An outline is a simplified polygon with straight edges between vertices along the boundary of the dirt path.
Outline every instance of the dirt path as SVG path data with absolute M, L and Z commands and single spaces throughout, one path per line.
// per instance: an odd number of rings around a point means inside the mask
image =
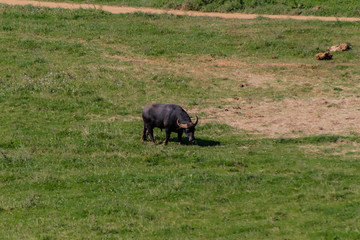
M 271 15 L 261 14 L 263 15 L 255 14 L 231 13 L 200 12 L 194 11 L 169 10 L 146 8 L 125 7 L 117 6 L 100 5 L 92 4 L 84 4 L 66 3 L 44 2 L 39 1 L 19 0 L 0 0 L 0 4 L 1 3 L 12 5 L 29 5 L 53 8 L 80 9 L 78 8 L 89 9 L 101 9 L 108 12 L 116 14 L 120 14 L 140 12 L 144 13 L 157 14 L 162 14 L 185 15 L 191 16 L 214 17 L 232 19 L 254 19 L 260 16 L 273 19 L 284 19 L 307 20 L 336 21 L 346 21 L 353 22 L 360 21 L 360 18 L 338 17 L 340 18 L 334 17 L 306 16 L 275 15 Z

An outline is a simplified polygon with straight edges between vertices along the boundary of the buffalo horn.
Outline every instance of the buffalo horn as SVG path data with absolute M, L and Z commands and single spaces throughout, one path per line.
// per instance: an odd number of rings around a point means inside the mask
M 193 124 L 194 128 L 197 124 L 198 122 L 198 116 L 196 116 L 196 119 L 194 123 Z
M 178 121 L 180 120 L 177 120 L 177 125 L 181 128 L 187 128 L 187 124 L 182 124 Z

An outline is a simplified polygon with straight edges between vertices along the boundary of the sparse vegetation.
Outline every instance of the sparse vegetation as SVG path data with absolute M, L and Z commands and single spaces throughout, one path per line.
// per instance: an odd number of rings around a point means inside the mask
M 260 101 L 279 102 L 289 99 L 308 99 L 314 97 L 335 99 L 360 96 L 359 85 L 359 23 L 325 22 L 303 22 L 260 19 L 246 21 L 166 16 L 138 14 L 112 15 L 102 11 L 50 9 L 27 6 L 15 7 L 0 5 L 0 85 L 0 239 L 290 239 L 360 239 L 359 228 L 360 183 L 359 136 L 357 132 L 340 135 L 318 135 L 268 138 L 265 134 L 247 131 L 214 121 L 205 121 L 208 113 L 201 111 L 199 124 L 196 129 L 197 145 L 178 146 L 174 137 L 167 147 L 140 142 L 142 128 L 141 107 L 150 102 L 165 102 L 181 104 L 187 110 L 214 108 L 223 109 L 236 107 L 241 115 L 241 107 Z M 334 54 L 334 61 L 318 63 L 314 53 L 345 41 L 353 44 L 352 51 Z M 247 75 L 264 77 L 254 83 Z M 156 130 L 157 140 L 160 144 L 164 134 Z M 229 103 L 228 98 L 237 98 L 236 106 Z M 329 102 L 325 105 L 330 109 L 339 107 Z
M 83 3 L 90 3 L 105 4 L 141 7 L 140 6 L 160 8 L 180 9 L 187 10 L 223 12 L 241 12 L 250 13 L 273 14 L 309 15 L 328 16 L 345 16 L 360 17 L 360 3 L 356 0 L 325 0 L 282 0 L 278 1 L 272 0 L 67 0 L 68 2 Z M 50 0 L 53 1 L 61 2 L 64 0 Z

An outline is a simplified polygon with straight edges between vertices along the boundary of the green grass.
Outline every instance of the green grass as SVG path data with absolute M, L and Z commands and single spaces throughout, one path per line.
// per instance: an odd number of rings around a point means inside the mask
M 82 3 L 90 3 L 116 5 L 144 7 L 166 8 L 175 9 L 218 12 L 243 12 L 250 13 L 273 14 L 309 15 L 328 16 L 343 16 L 360 17 L 360 2 L 356 0 L 282 0 L 278 1 L 272 0 L 184 0 L 105 0 L 66 0 L 67 2 Z M 51 0 L 58 2 L 62 2 L 65 0 Z
M 280 21 L 261 19 L 246 21 L 213 19 L 136 14 L 130 15 L 113 15 L 99 11 L 48 9 L 32 7 L 10 7 L 2 5 L 0 27 L 0 140 L 0 239 L 7 239 L 292 239 L 359 239 L 359 231 L 359 149 L 353 147 L 360 141 L 357 133 L 350 136 L 311 136 L 299 138 L 272 139 L 259 137 L 224 124 L 200 122 L 196 130 L 197 145 L 178 146 L 174 135 L 167 147 L 160 146 L 165 133 L 155 129 L 157 144 L 139 142 L 142 130 L 141 107 L 150 102 L 175 102 L 189 110 L 214 106 L 223 107 L 223 99 L 235 96 L 252 101 L 265 98 L 275 102 L 285 98 L 317 96 L 320 91 L 332 97 L 359 95 L 359 23 L 337 23 Z M 277 63 L 271 58 L 275 53 L 281 61 L 297 64 L 306 70 L 300 73 L 316 82 L 312 88 L 304 90 L 289 82 L 281 88 L 266 86 L 247 90 L 236 88 L 239 78 L 219 78 L 206 69 L 201 72 L 189 72 L 181 66 L 195 66 L 208 57 L 232 61 L 241 60 L 248 64 L 243 70 L 258 74 L 276 74 L 280 80 L 296 75 L 300 69 L 251 66 L 260 63 Z M 316 62 L 314 55 L 317 51 L 344 40 L 354 45 L 351 51 L 336 55 L 333 62 Z M 335 87 L 344 88 L 344 91 L 325 91 Z M 349 142 L 346 146 L 340 145 L 341 140 Z M 116 115 L 117 121 L 108 121 Z

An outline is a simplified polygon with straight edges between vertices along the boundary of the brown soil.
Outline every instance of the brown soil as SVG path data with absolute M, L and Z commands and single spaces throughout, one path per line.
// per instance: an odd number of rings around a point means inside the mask
M 254 19 L 260 16 L 273 19 L 284 19 L 307 20 L 337 21 L 352 21 L 350 22 L 360 21 L 360 18 L 338 17 L 303 16 L 278 15 L 254 14 L 232 13 L 226 13 L 204 12 L 189 11 L 177 10 L 169 10 L 146 8 L 125 7 L 117 6 L 100 5 L 92 4 L 83 4 L 67 3 L 43 2 L 39 1 L 19 0 L 0 0 L 0 4 L 1 3 L 12 5 L 25 5 L 30 4 L 30 5 L 53 8 L 58 8 L 75 9 L 79 8 L 88 9 L 101 9 L 115 14 L 119 14 L 140 12 L 154 14 L 161 14 L 184 15 L 191 16 L 214 17 L 232 19 Z
M 193 109 L 190 113 L 194 113 L 204 112 L 209 116 L 202 120 L 203 123 L 214 121 L 227 124 L 234 127 L 256 133 L 263 134 L 270 137 L 289 137 L 324 134 L 332 134 L 347 135 L 354 132 L 359 133 L 360 129 L 359 120 L 360 122 L 360 98 L 354 97 L 349 97 L 342 99 L 334 99 L 314 98 L 307 100 L 291 99 L 287 99 L 277 102 L 270 102 L 245 103 L 238 99 L 232 99 L 229 107 L 225 107 L 221 109 L 216 108 L 202 109 Z M 238 102 L 237 106 L 234 102 Z

